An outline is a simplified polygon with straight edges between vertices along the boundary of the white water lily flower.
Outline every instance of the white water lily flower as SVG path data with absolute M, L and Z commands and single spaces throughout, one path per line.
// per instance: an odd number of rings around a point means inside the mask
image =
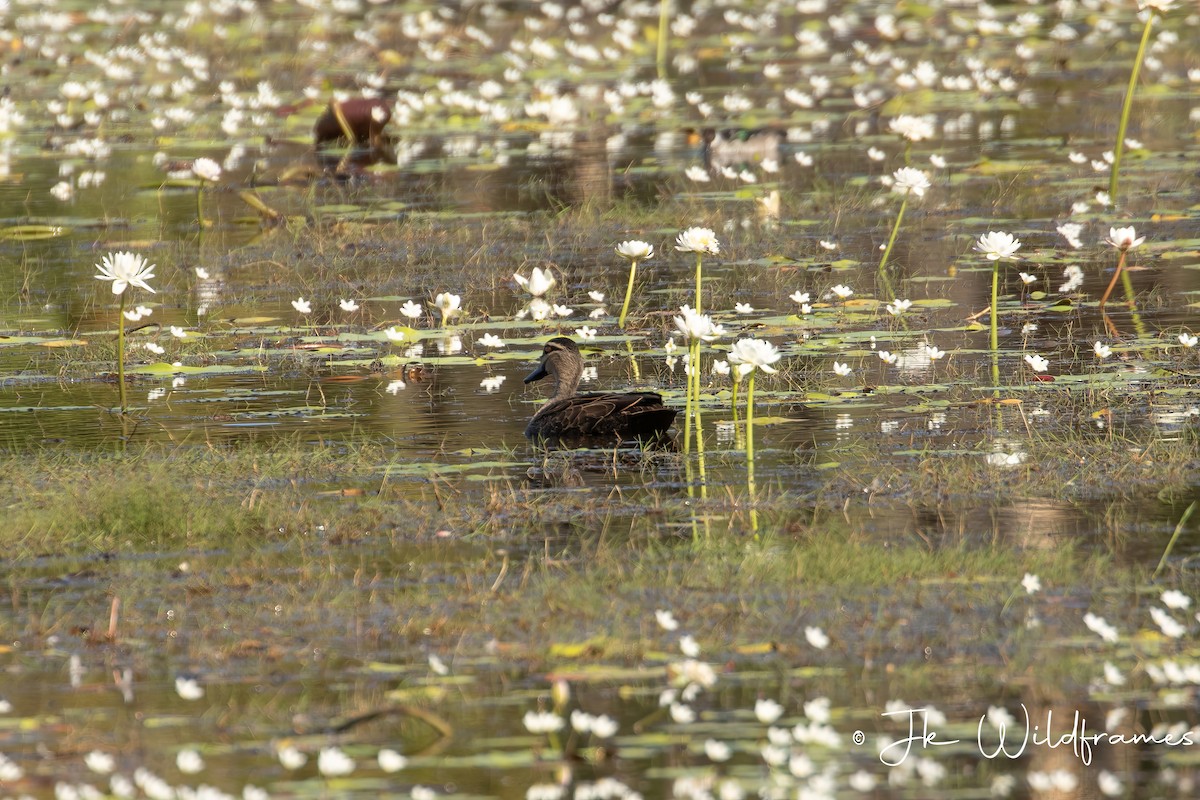
M 334 747 L 320 749 L 318 757 L 318 770 L 324 777 L 335 777 L 347 775 L 355 770 L 355 761 L 338 748 Z
M 195 774 L 203 771 L 205 764 L 199 752 L 193 749 L 185 749 L 178 752 L 176 759 L 176 765 L 180 772 L 187 774 Z
M 618 732 L 619 728 L 618 722 L 614 719 L 605 715 L 600 715 L 592 718 L 591 723 L 591 733 L 600 738 L 610 738 Z
M 657 609 L 655 612 L 656 621 L 661 628 L 666 631 L 673 631 L 677 629 L 679 624 L 670 610 Z
M 1096 341 L 1094 344 L 1093 349 L 1096 356 L 1101 359 L 1105 359 L 1111 356 L 1112 352 L 1110 347 L 1104 344 L 1100 341 Z
M 405 317 L 412 319 L 416 319 L 420 317 L 424 314 L 424 309 L 418 304 L 410 300 L 409 300 L 404 303 L 400 310 Z
M 1046 371 L 1049 365 L 1049 360 L 1037 354 L 1030 353 L 1024 356 L 1025 361 L 1033 371 L 1038 373 Z
M 156 293 L 146 282 L 155 277 L 153 271 L 157 265 L 148 264 L 143 256 L 129 252 L 116 252 L 104 256 L 101 264 L 94 265 L 101 271 L 95 277 L 100 280 L 112 281 L 112 294 L 121 295 L 131 285 Z
M 515 273 L 513 277 L 519 285 L 535 297 L 541 297 L 556 285 L 556 280 L 550 269 L 543 270 L 537 267 L 533 267 L 530 278 Z
M 1031 573 L 1026 573 L 1021 582 L 1023 587 L 1029 595 L 1041 590 L 1041 583 L 1039 577 Z
M 586 325 L 585 325 L 575 330 L 576 335 L 583 340 L 591 340 L 596 338 L 597 330 Z
M 552 712 L 543 712 L 527 711 L 523 718 L 523 724 L 529 732 L 534 734 L 558 731 L 564 726 L 565 722 L 563 718 Z
M 750 303 L 735 303 L 735 312 L 739 314 L 749 314 L 754 313 L 754 309 Z
M 597 290 L 592 290 L 587 293 L 590 299 L 597 303 L 603 303 L 605 298 L 605 293 L 601 292 Z
M 815 648 L 821 650 L 825 649 L 830 642 L 829 638 L 819 627 L 805 627 L 805 637 L 808 643 Z
M 310 301 L 306 300 L 302 297 L 292 301 L 291 304 L 296 311 L 302 314 L 310 314 L 312 310 Z
M 876 353 L 882 362 L 892 365 L 898 362 L 899 355 L 886 350 L 881 350 Z
M 768 373 L 775 373 L 776 369 L 772 366 L 779 361 L 782 355 L 770 341 L 748 338 L 743 338 L 735 342 L 729 353 L 729 361 L 741 369 L 745 366 L 749 366 L 751 370 L 760 369 Z
M 339 301 L 339 307 L 344 311 L 350 313 L 359 310 L 360 306 L 352 299 L 343 299 Z
M 693 227 L 687 229 L 678 235 L 675 247 L 676 251 L 715 254 L 719 254 L 720 247 L 714 231 L 706 228 Z
M 1178 341 L 1184 346 L 1188 348 L 1196 347 L 1197 343 L 1200 342 L 1200 337 L 1184 332 L 1178 335 Z
M 704 750 L 707 757 L 714 762 L 723 762 L 728 760 L 732 755 L 732 748 L 726 743 L 710 738 L 705 741 L 704 746 Z
M 923 171 L 910 167 L 902 167 L 893 173 L 893 181 L 891 189 L 894 193 L 902 195 L 912 194 L 918 197 L 922 197 L 931 184 L 928 175 Z
M 209 272 L 205 269 L 201 267 L 195 267 L 195 273 L 198 279 L 203 280 L 209 280 L 211 276 Z
M 841 377 L 846 377 L 852 374 L 853 370 L 848 364 L 842 363 L 835 360 L 832 369 L 835 374 Z
M 712 374 L 719 376 L 727 376 L 730 374 L 731 370 L 729 363 L 725 360 L 718 360 L 713 362 L 712 367 Z
M 212 159 L 202 157 L 194 160 L 192 164 L 192 172 L 199 178 L 204 181 L 215 182 L 219 180 L 222 172 L 220 165 Z
M 444 292 L 436 295 L 432 304 L 434 308 L 438 310 L 442 317 L 444 323 L 461 311 L 461 296 L 452 293 Z
M 709 314 L 698 314 L 690 306 L 681 306 L 681 316 L 673 317 L 677 330 L 688 339 L 698 339 L 706 342 L 710 342 L 721 336 L 725 335 L 725 331 L 722 325 L 714 324 Z
M 934 153 L 929 156 L 930 163 L 937 169 L 943 169 L 946 167 L 947 163 L 946 159 L 940 154 Z
M 1018 258 L 1015 254 L 1022 244 L 1011 233 L 996 231 L 989 231 L 988 233 L 981 235 L 974 248 L 985 255 L 989 260 L 1017 260 Z
M 1083 246 L 1080 237 L 1084 226 L 1079 223 L 1065 223 L 1056 227 L 1056 231 L 1064 237 L 1072 248 L 1078 249 Z
M 797 291 L 788 296 L 790 300 L 802 305 L 810 302 L 810 295 L 806 292 Z
M 891 303 L 884 306 L 890 315 L 898 316 L 906 312 L 912 305 L 912 301 L 905 299 L 896 299 Z
M 1131 226 L 1127 227 L 1114 227 L 1110 228 L 1109 237 L 1104 241 L 1118 250 L 1126 251 L 1137 247 L 1145 241 L 1145 237 L 1137 237 L 1135 228 Z
M 175 688 L 178 695 L 185 700 L 197 700 L 204 696 L 204 689 L 195 679 L 184 677 L 177 677 L 175 681 Z
M 1192 602 L 1191 598 L 1182 592 L 1177 590 L 1168 590 L 1163 592 L 1160 598 L 1163 604 L 1169 608 L 1175 610 L 1180 610 L 1189 608 Z
M 652 245 L 643 241 L 637 240 L 630 240 L 620 243 L 615 249 L 616 254 L 626 259 L 633 261 L 641 261 L 647 259 L 652 258 L 654 254 L 654 249 Z
M 700 652 L 700 648 L 694 637 L 689 634 L 681 637 L 679 644 L 681 652 L 690 658 L 695 658 L 699 656 Z
M 761 698 L 756 701 L 754 709 L 755 717 L 761 723 L 769 725 L 777 721 L 784 712 L 784 708 L 780 703 L 768 698 Z
M 1019 272 L 1019 277 L 1024 285 L 1029 285 L 1037 280 L 1037 276 L 1029 273 L 1023 272 Z
M 277 752 L 277 756 L 281 764 L 285 769 L 292 770 L 298 769 L 308 762 L 307 755 L 291 745 L 280 748 Z
M 380 750 L 377 755 L 377 761 L 381 770 L 387 773 L 393 773 L 404 769 L 407 765 L 408 761 L 406 757 L 394 750 L 385 748 Z
M 392 326 L 384 330 L 384 334 L 389 341 L 398 342 L 403 341 L 406 337 L 406 332 L 394 326 Z
M 94 750 L 85 755 L 84 760 L 87 767 L 92 771 L 99 774 L 107 774 L 112 772 L 115 767 L 115 760 L 113 756 L 100 750 Z
M 908 115 L 901 115 L 891 119 L 888 126 L 890 131 L 912 142 L 916 142 L 934 137 L 934 126 L 924 118 Z
M 482 336 L 477 342 L 482 346 L 490 348 L 501 348 L 505 346 L 505 342 L 495 334 L 487 333 Z
M 707 182 L 711 181 L 711 177 L 708 171 L 702 166 L 694 165 L 688 167 L 685 171 L 685 176 L 693 181 L 700 182 Z
M 940 349 L 934 345 L 926 344 L 924 348 L 925 355 L 932 361 L 940 360 L 942 358 L 946 355 L 945 351 Z
M 840 299 L 845 300 L 854 294 L 854 292 L 850 287 L 840 284 L 838 284 L 831 287 L 830 291 Z
M 169 329 L 170 332 L 173 337 L 182 339 L 188 336 L 187 332 L 182 328 L 178 326 L 170 326 Z

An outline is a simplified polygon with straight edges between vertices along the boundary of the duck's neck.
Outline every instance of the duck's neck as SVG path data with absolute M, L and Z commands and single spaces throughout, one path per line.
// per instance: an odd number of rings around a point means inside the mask
M 534 416 L 539 414 L 554 403 L 571 398 L 575 395 L 582 377 L 582 368 L 580 364 L 570 363 L 568 359 L 559 359 L 555 358 L 547 370 L 554 381 L 554 390 L 552 394 Z

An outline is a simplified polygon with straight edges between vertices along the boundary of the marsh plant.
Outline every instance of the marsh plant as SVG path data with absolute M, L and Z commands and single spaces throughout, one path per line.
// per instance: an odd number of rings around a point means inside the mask
M 199 229 L 203 231 L 205 224 L 202 203 L 202 198 L 206 184 L 219 182 L 221 176 L 222 168 L 217 162 L 208 158 L 202 157 L 194 160 L 191 169 L 198 181 L 196 197 L 197 207 L 197 221 Z
M 618 321 L 618 327 L 624 330 L 639 261 L 650 259 L 654 254 L 653 246 L 643 241 L 631 240 L 620 243 L 615 250 L 616 254 L 629 261 L 629 272 L 626 290 L 622 307 Z
M 1108 198 L 1112 204 L 1118 203 L 1119 170 L 1126 142 L 1126 133 L 1131 112 L 1133 98 L 1154 23 L 1157 17 L 1167 13 L 1174 7 L 1176 0 L 1138 0 L 1139 11 L 1145 13 L 1145 21 L 1141 38 L 1131 71 L 1128 85 L 1124 97 L 1110 171 Z
M 990 303 L 990 347 L 994 354 L 998 349 L 998 300 L 1000 263 L 1005 260 L 1020 260 L 1016 254 L 1022 243 L 1010 233 L 997 231 L 991 231 L 981 235 L 974 248 L 992 262 L 992 273 Z
M 127 404 L 125 378 L 125 339 L 126 293 L 130 286 L 135 286 L 155 294 L 155 290 L 146 282 L 154 277 L 155 264 L 148 264 L 142 255 L 122 251 L 106 255 L 100 264 L 95 265 L 99 272 L 95 277 L 100 280 L 111 281 L 111 292 L 118 296 L 117 366 L 119 394 L 119 407 L 122 414 L 127 410 Z
M 697 415 L 699 403 L 700 377 L 700 348 L 702 343 L 711 342 L 725 334 L 724 326 L 714 323 L 709 315 L 702 314 L 687 306 L 681 306 L 681 315 L 674 317 L 675 327 L 685 338 L 688 344 L 688 357 L 685 371 L 686 381 L 686 390 L 684 448 L 685 453 L 690 452 L 693 417 Z M 701 435 L 697 425 L 697 441 Z
M 756 534 L 758 530 L 757 511 L 755 507 L 755 497 L 756 493 L 754 459 L 754 401 L 755 377 L 759 370 L 771 374 L 776 372 L 774 365 L 781 359 L 781 353 L 770 341 L 745 338 L 736 341 L 729 353 L 729 360 L 734 370 L 747 379 L 746 398 L 745 436 L 747 473 L 747 489 L 749 497 L 751 528 Z
M 884 274 L 888 260 L 890 256 L 911 195 L 921 199 L 930 185 L 929 176 L 923 171 L 910 167 L 902 167 L 894 172 L 891 178 L 891 191 L 901 196 L 902 201 L 878 267 L 880 275 Z
M 707 228 L 693 227 L 687 229 L 677 236 L 675 250 L 682 252 L 690 252 L 695 254 L 695 296 L 694 309 L 697 314 L 702 313 L 702 261 L 705 254 L 717 255 L 720 251 L 720 246 L 714 231 Z

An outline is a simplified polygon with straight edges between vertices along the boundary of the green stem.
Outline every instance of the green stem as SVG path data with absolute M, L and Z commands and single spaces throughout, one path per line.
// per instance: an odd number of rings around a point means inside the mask
M 124 322 L 125 294 L 123 291 L 119 296 L 118 326 L 117 361 L 118 374 L 119 402 L 120 413 L 125 414 L 127 406 L 125 379 L 125 333 Z
M 998 352 L 998 321 L 997 317 L 998 303 L 999 260 L 993 260 L 992 275 L 990 310 L 990 346 L 993 353 Z
M 906 209 L 907 201 L 906 195 L 900 207 L 894 226 L 890 235 L 883 255 L 878 268 L 880 273 L 884 272 L 888 260 L 891 253 Z
M 696 255 L 695 284 L 696 284 L 695 301 L 695 311 L 697 315 L 702 314 L 701 303 L 702 273 L 702 254 L 698 253 Z
M 202 208 L 202 194 L 204 185 L 204 181 L 201 179 L 198 186 L 196 195 L 197 205 L 197 211 L 198 227 L 200 231 L 203 231 L 204 225 L 204 218 Z
M 684 433 L 684 454 L 690 454 L 692 413 L 693 404 L 691 375 L 686 374 L 687 370 L 685 368 L 685 381 L 686 391 Z M 690 341 L 689 343 L 689 352 L 690 350 Z
M 731 395 L 731 402 L 734 421 L 736 423 L 738 419 L 738 397 L 740 385 L 740 375 L 737 370 L 737 364 L 731 365 L 732 388 Z
M 636 273 L 637 264 L 637 260 L 631 260 L 628 282 L 623 304 L 618 323 L 619 328 L 624 329 Z
M 1109 193 L 1110 200 L 1113 206 L 1117 206 L 1117 198 L 1120 162 L 1123 154 L 1125 136 L 1130 115 L 1133 97 L 1144 56 L 1148 43 L 1156 12 L 1150 10 L 1143 32 L 1124 99 L 1114 152 L 1114 158 L 1110 172 Z
M 758 523 L 755 502 L 756 489 L 755 484 L 754 457 L 754 387 L 757 368 L 750 373 L 747 390 L 746 433 L 747 481 L 750 508 L 751 529 L 757 537 Z
M 1188 520 L 1195 509 L 1198 501 L 1193 501 L 1185 511 L 1177 524 L 1164 552 L 1154 572 L 1151 577 L 1151 580 L 1157 579 L 1158 576 L 1164 568 L 1175 544 Z
M 667 76 L 667 45 L 669 25 L 670 0 L 660 0 L 660 12 L 658 29 L 656 59 L 657 74 L 659 79 L 665 80 Z

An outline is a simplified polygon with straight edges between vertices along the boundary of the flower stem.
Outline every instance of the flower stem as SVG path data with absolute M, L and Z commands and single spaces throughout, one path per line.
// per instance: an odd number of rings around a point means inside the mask
M 199 230 L 203 231 L 204 225 L 204 218 L 202 208 L 202 196 L 204 185 L 204 181 L 201 179 L 197 188 L 196 198 L 197 202 L 197 217 Z
M 883 273 L 893 248 L 907 205 L 907 195 L 902 202 L 895 222 L 879 265 L 879 272 Z
M 1117 196 L 1120 164 L 1124 147 L 1124 141 L 1131 110 L 1132 101 L 1141 67 L 1156 14 L 1155 10 L 1150 10 L 1135 59 L 1126 93 L 1124 99 L 1114 151 L 1114 157 L 1110 172 L 1109 195 L 1112 205 L 1117 206 Z
M 1112 278 L 1108 286 L 1102 296 L 1099 302 L 1099 308 L 1103 309 L 1115 286 L 1118 279 L 1123 273 L 1125 267 L 1126 255 L 1127 251 L 1123 249 L 1120 252 L 1120 257 Z
M 754 458 L 754 435 L 753 431 L 754 419 L 754 388 L 757 368 L 750 373 L 747 389 L 746 432 L 747 484 L 749 498 L 751 527 L 753 532 L 757 535 L 758 529 L 758 523 L 756 510 L 754 506 L 756 489 L 755 485 Z
M 697 252 L 696 257 L 695 281 L 696 285 L 695 302 L 695 311 L 697 315 L 702 314 L 701 303 L 702 273 L 702 255 Z
M 635 278 L 637 265 L 637 260 L 631 260 L 629 275 L 624 301 L 618 323 L 619 328 L 624 329 L 627 314 Z
M 686 373 L 689 371 L 685 369 L 686 400 L 685 405 L 684 436 L 684 454 L 690 453 L 693 400 L 692 391 L 692 376 Z M 689 341 L 689 355 L 691 348 L 691 344 Z
M 125 336 L 124 321 L 125 295 L 123 291 L 119 296 L 118 325 L 117 357 L 119 399 L 120 414 L 124 414 L 127 407 L 125 377 Z
M 990 346 L 993 353 L 998 352 L 998 294 L 999 272 L 999 260 L 993 260 L 992 275 L 990 310 Z

